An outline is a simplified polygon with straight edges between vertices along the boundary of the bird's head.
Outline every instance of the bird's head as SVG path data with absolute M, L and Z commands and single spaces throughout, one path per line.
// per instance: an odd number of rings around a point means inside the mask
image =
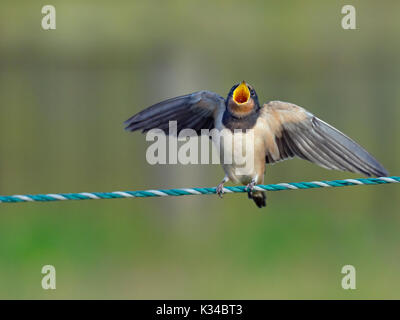
M 238 117 L 243 117 L 251 113 L 259 110 L 260 108 L 257 94 L 256 93 L 252 86 L 248 84 L 244 81 L 239 84 L 237 84 L 232 87 L 227 97 L 226 101 L 226 105 L 229 111 L 234 115 Z

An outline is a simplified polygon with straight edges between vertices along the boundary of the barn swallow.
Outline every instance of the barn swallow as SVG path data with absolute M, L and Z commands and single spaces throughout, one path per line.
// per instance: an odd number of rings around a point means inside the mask
M 361 146 L 341 132 L 312 114 L 303 108 L 294 104 L 280 101 L 271 101 L 260 106 L 257 94 L 252 86 L 244 81 L 233 86 L 229 92 L 226 99 L 211 91 L 200 91 L 190 94 L 169 99 L 151 106 L 133 116 L 125 122 L 127 131 L 141 130 L 145 132 L 154 128 L 163 129 L 167 134 L 169 121 L 177 121 L 177 133 L 186 128 L 190 128 L 200 134 L 202 129 L 215 129 L 220 130 L 227 129 L 235 139 L 237 130 L 254 129 L 253 171 L 245 175 L 237 175 L 235 162 L 226 165 L 221 161 L 226 176 L 216 188 L 217 195 L 222 196 L 224 183 L 229 181 L 242 184 L 247 186 L 248 195 L 256 204 L 260 208 L 266 206 L 266 197 L 265 192 L 253 190 L 255 184 L 263 184 L 266 165 L 295 157 L 307 160 L 327 169 L 333 169 L 358 173 L 368 176 L 388 176 L 387 170 Z M 233 147 L 225 144 L 221 146 L 223 152 L 233 151 L 227 149 Z

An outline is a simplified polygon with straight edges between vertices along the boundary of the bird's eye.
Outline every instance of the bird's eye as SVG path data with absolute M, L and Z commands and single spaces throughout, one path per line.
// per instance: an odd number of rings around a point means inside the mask
M 255 95 L 255 90 L 254 89 L 250 89 L 250 93 L 252 97 L 253 96 Z

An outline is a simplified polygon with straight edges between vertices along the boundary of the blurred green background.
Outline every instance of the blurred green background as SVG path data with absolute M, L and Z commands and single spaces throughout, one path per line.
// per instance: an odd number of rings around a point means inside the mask
M 400 175 L 400 26 L 398 1 L 198 1 L 50 1 L 57 9 L 57 30 L 44 32 L 41 27 L 41 7 L 49 2 L 3 0 L 0 5 L 0 194 L 19 194 L 127 190 L 216 185 L 224 175 L 218 165 L 181 166 L 150 166 L 145 159 L 147 143 L 143 135 L 124 132 L 122 122 L 139 110 L 163 99 L 203 89 L 212 90 L 225 96 L 233 84 L 244 79 L 255 86 L 261 101 L 278 99 L 299 104 L 351 136 L 380 160 L 392 175 Z M 215 299 L 312 298 L 400 298 L 400 191 L 397 185 L 268 193 L 268 208 L 260 210 L 243 195 L 226 195 L 222 201 L 217 196 L 0 205 L 0 298 L 94 298 L 173 299 L 210 298 Z M 266 183 L 359 177 L 353 174 L 324 170 L 300 159 L 268 166 Z M 355 265 L 357 272 L 357 289 L 349 292 L 341 288 L 341 267 L 347 264 Z M 44 291 L 41 287 L 41 267 L 47 264 L 55 265 L 57 273 L 57 290 Z M 357 9 L 357 30 L 342 30 L 341 7 L 352 3 Z

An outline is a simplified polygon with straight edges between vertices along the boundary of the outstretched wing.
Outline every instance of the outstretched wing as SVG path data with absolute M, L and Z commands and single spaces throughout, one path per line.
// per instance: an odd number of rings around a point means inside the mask
M 155 128 L 162 129 L 168 135 L 169 121 L 177 121 L 177 130 L 178 134 L 182 129 L 193 129 L 199 134 L 201 129 L 210 129 L 214 128 L 214 120 L 224 112 L 225 108 L 224 98 L 214 92 L 206 91 L 200 91 L 191 94 L 173 98 L 166 100 L 149 107 L 133 116 L 125 122 L 126 126 L 126 130 L 131 131 L 142 130 L 143 133 Z
M 266 159 L 266 163 L 272 163 L 292 157 L 297 156 L 303 159 L 310 161 L 328 169 L 334 169 L 359 173 L 369 176 L 373 175 L 378 176 L 388 176 L 388 172 L 378 161 L 359 145 L 351 139 L 333 127 L 313 115 L 304 109 L 296 105 L 278 101 L 273 101 L 264 105 L 261 112 L 261 116 L 266 124 L 272 137 L 266 137 L 267 154 Z

